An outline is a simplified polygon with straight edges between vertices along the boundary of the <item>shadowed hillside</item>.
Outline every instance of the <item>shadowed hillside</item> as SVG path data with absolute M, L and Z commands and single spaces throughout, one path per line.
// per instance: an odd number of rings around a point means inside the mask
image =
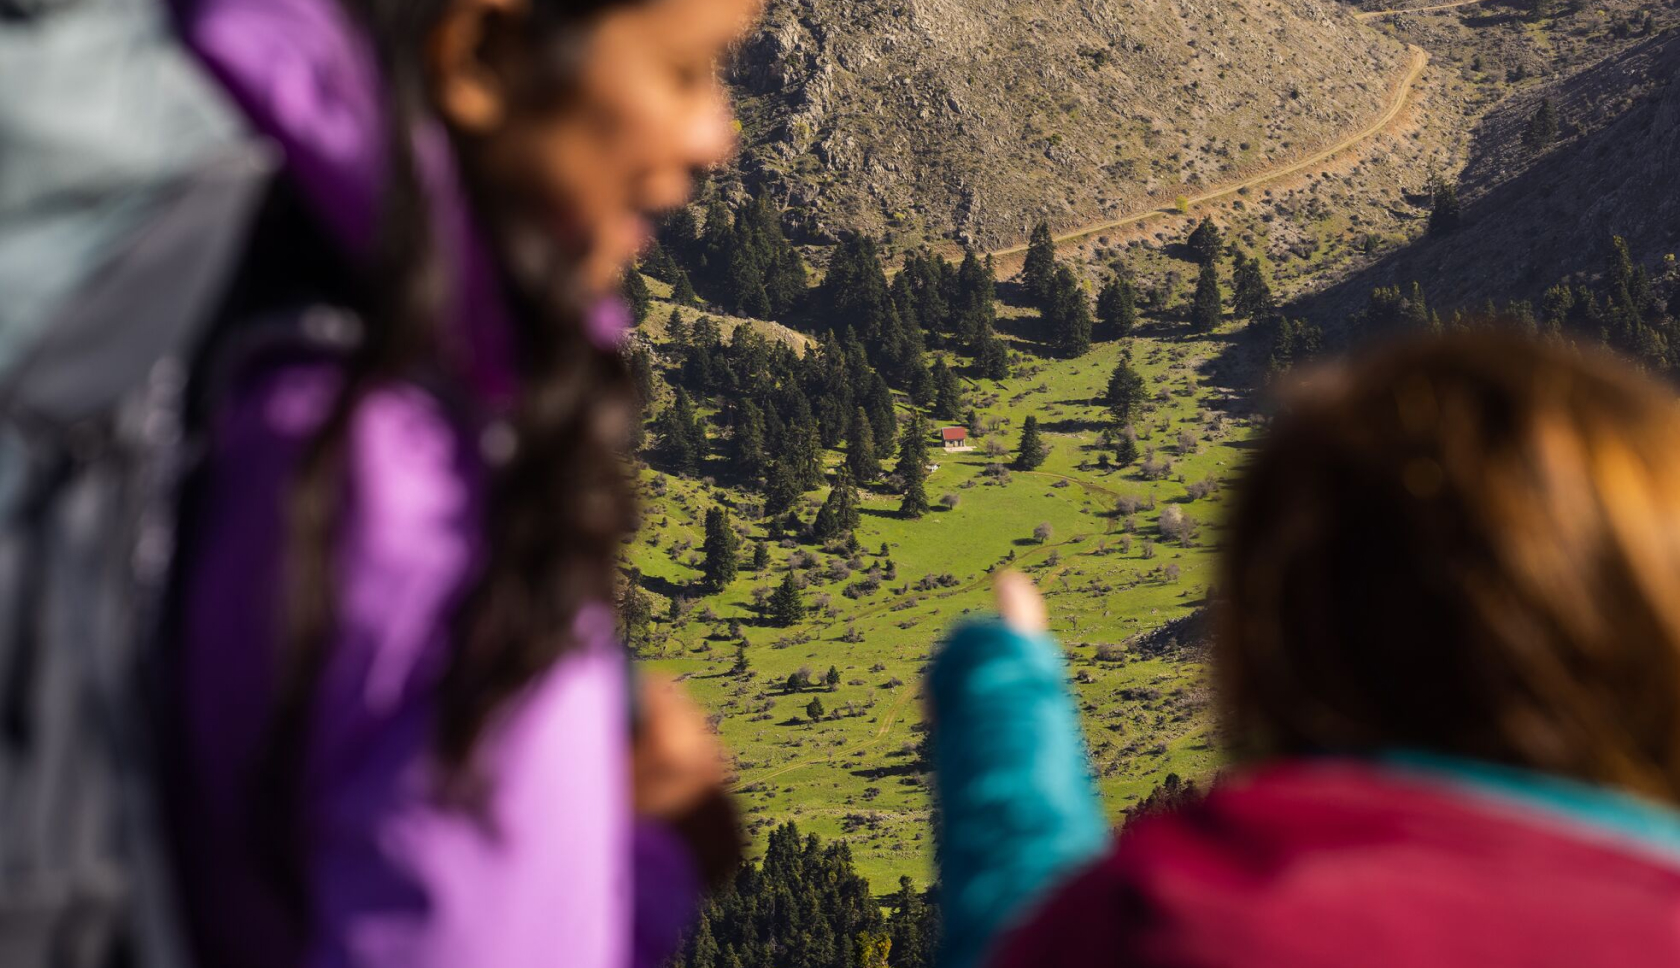
M 1421 281 L 1439 310 L 1480 304 L 1487 299 L 1533 298 L 1561 278 L 1603 266 L 1611 235 L 1624 236 L 1631 250 L 1651 262 L 1680 248 L 1680 197 L 1672 190 L 1680 181 L 1680 34 L 1670 33 L 1646 40 L 1584 72 L 1514 94 L 1489 113 L 1477 127 L 1469 161 L 1459 180 L 1463 209 L 1462 225 L 1452 232 L 1423 237 L 1300 305 L 1301 312 L 1330 326 L 1363 305 L 1373 287 Z M 1556 137 L 1538 145 L 1527 135 L 1531 121 L 1549 100 L 1559 121 Z

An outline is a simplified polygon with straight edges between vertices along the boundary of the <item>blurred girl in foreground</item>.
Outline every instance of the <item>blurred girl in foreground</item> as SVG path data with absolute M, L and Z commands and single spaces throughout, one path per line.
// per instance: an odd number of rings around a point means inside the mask
M 728 156 L 734 132 L 713 64 L 756 15 L 757 0 L 350 0 L 182 0 L 178 13 L 183 34 L 285 165 L 230 302 L 229 378 L 213 408 L 212 454 L 192 500 L 183 590 L 182 776 L 176 798 L 184 876 L 201 960 L 208 966 L 621 966 L 655 964 L 675 944 L 706 874 L 728 869 L 739 844 L 721 792 L 719 754 L 698 712 L 666 685 L 641 693 L 633 742 L 631 690 L 609 608 L 620 545 L 632 523 L 630 484 L 617 456 L 636 412 L 617 344 L 627 313 L 611 295 L 658 212 L 687 200 L 693 173 Z
M 1107 847 L 1042 601 L 1018 575 L 999 583 L 1004 621 L 957 630 L 932 672 L 947 915 L 946 966 L 1310 966 L 1673 965 L 1680 955 L 1680 559 L 1680 413 L 1672 393 L 1604 357 L 1487 333 L 1405 343 L 1324 374 L 1292 399 L 1244 473 L 1224 542 L 1213 669 L 1237 766 L 1204 802 L 1176 814 L 1138 820 Z

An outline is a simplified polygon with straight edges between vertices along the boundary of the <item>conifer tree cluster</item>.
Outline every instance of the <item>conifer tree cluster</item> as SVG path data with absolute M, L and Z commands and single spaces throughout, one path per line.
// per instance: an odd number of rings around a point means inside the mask
M 909 253 L 891 288 L 894 304 L 907 331 L 913 328 L 927 345 L 958 350 L 972 357 L 981 376 L 998 380 L 1008 376 L 1008 354 L 996 331 L 996 282 L 991 260 L 967 251 L 960 266 L 953 267 L 943 256 L 923 252 Z M 915 375 L 910 373 L 903 385 L 918 397 Z
M 1056 352 L 1065 357 L 1075 358 L 1083 355 L 1090 350 L 1092 331 L 1092 316 L 1090 302 L 1077 276 L 1068 264 L 1062 263 L 1056 267 L 1043 310 L 1050 342 Z
M 665 228 L 660 260 L 673 262 L 672 285 L 691 273 L 698 291 L 731 314 L 767 319 L 780 317 L 799 305 L 806 295 L 807 271 L 801 256 L 786 238 L 781 228 L 779 211 L 765 194 L 731 207 L 715 194 L 705 208 L 704 221 L 697 227 L 692 213 L 684 208 Z M 685 272 L 679 265 L 688 265 L 693 272 Z
M 1441 328 L 1439 317 L 1431 313 L 1421 285 L 1415 282 L 1405 291 L 1398 285 L 1374 288 L 1366 307 L 1353 318 L 1354 327 L 1365 334 L 1378 336 L 1406 331 Z
M 672 301 L 681 306 L 693 307 L 699 301 L 688 272 L 676 263 L 659 239 L 654 239 L 648 246 L 642 257 L 639 268 L 649 276 L 672 285 Z
M 1669 258 L 1660 277 L 1654 277 L 1648 268 L 1635 259 L 1623 237 L 1611 237 L 1597 281 L 1560 281 L 1543 292 L 1538 310 L 1529 300 L 1513 300 L 1500 307 L 1490 301 L 1478 308 L 1456 310 L 1445 320 L 1428 306 L 1422 285 L 1379 287 L 1373 290 L 1365 308 L 1352 318 L 1353 331 L 1373 335 L 1402 330 L 1459 330 L 1479 326 L 1510 326 L 1549 337 L 1597 341 L 1656 371 L 1680 375 L 1680 274 L 1680 268 Z
M 932 968 L 939 910 L 928 894 L 916 891 L 908 878 L 900 878 L 898 890 L 887 898 L 885 915 L 866 881 L 856 871 L 848 846 L 842 841 L 823 842 L 814 835 L 802 835 L 791 821 L 771 830 L 762 861 L 742 867 L 728 886 L 709 897 L 669 968 Z M 808 716 L 821 709 L 820 699 L 813 699 L 806 710 Z
M 860 521 L 857 493 L 850 472 L 843 466 L 837 470 L 834 482 L 827 497 L 817 514 L 812 527 L 812 535 L 820 541 L 842 537 L 854 532 Z
M 1131 281 L 1119 267 L 1097 294 L 1096 317 L 1110 332 L 1113 337 L 1130 336 L 1137 322 L 1137 293 Z
M 1090 350 L 1093 320 L 1089 298 L 1072 266 L 1056 260 L 1054 242 L 1047 223 L 1040 221 L 1031 234 L 1021 275 L 1022 284 L 1028 296 L 1040 309 L 1042 322 L 1041 340 L 1059 355 L 1072 358 L 1082 355 Z
M 1320 328 L 1299 319 L 1290 319 L 1279 313 L 1274 313 L 1263 320 L 1260 324 L 1270 330 L 1268 335 L 1269 349 L 1267 372 L 1269 378 L 1285 371 L 1298 364 L 1316 357 L 1322 351 L 1323 337 Z
M 691 399 L 686 391 L 679 387 L 676 392 L 674 401 L 655 419 L 654 428 L 660 448 L 671 465 L 680 473 L 695 475 L 706 453 L 707 437 L 704 427 L 696 413 Z

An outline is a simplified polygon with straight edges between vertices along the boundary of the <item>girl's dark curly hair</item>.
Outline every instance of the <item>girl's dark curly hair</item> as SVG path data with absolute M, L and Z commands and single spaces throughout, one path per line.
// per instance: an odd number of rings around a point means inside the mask
M 576 258 L 523 218 L 514 200 L 480 174 L 477 143 L 450 132 L 457 164 L 478 225 L 491 241 L 512 307 L 519 390 L 511 415 L 512 453 L 491 464 L 483 528 L 488 545 L 481 570 L 456 619 L 454 645 L 439 697 L 435 747 L 450 794 L 470 794 L 473 747 L 499 709 L 576 645 L 572 624 L 585 605 L 610 602 L 620 545 L 634 525 L 634 499 L 620 452 L 634 414 L 633 389 L 621 356 L 589 339 Z M 335 540 L 344 482 L 346 439 L 353 412 L 371 388 L 395 380 L 422 380 L 431 385 L 450 371 L 441 357 L 439 334 L 450 291 L 414 150 L 416 132 L 442 127 L 432 108 L 422 58 L 427 38 L 448 8 L 448 0 L 347 0 L 375 45 L 387 100 L 388 171 L 376 252 L 363 278 L 368 326 L 350 362 L 344 389 L 304 463 L 291 495 L 287 558 L 287 628 L 279 702 L 264 776 L 274 788 L 264 809 L 291 818 L 270 842 L 295 857 L 297 784 L 309 707 L 335 620 Z M 529 13 L 495 25 L 490 41 L 516 61 L 519 105 L 563 110 L 594 17 L 637 0 L 535 0 Z M 475 421 L 470 409 L 462 413 L 464 427 Z

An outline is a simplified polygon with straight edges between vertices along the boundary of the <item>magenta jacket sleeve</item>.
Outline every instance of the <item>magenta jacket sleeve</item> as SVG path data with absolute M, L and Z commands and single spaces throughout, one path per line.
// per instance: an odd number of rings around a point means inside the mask
M 315 964 L 382 966 L 652 965 L 670 952 L 694 907 L 699 885 L 685 846 L 660 828 L 632 821 L 629 793 L 626 661 L 605 606 L 587 610 L 576 622 L 580 647 L 535 683 L 492 727 L 479 752 L 489 795 L 480 812 L 439 805 L 428 747 L 453 607 L 476 549 L 472 490 L 461 470 L 460 437 L 426 393 L 399 387 L 369 398 L 353 423 L 351 482 L 342 557 L 344 579 L 341 627 L 322 686 L 311 764 L 316 855 L 311 866 L 321 934 Z
M 428 392 L 400 384 L 366 397 L 352 422 L 337 569 L 338 623 L 313 706 L 302 793 L 309 932 L 297 938 L 272 917 L 271 887 L 250 847 L 251 771 L 272 698 L 263 669 L 271 663 L 273 561 L 281 542 L 271 524 L 288 470 L 273 454 L 294 452 L 318 419 L 337 382 L 318 369 L 282 373 L 234 408 L 215 462 L 206 545 L 196 557 L 185 655 L 192 811 L 189 889 L 218 954 L 205 963 L 418 968 L 441 966 L 620 968 L 655 965 L 671 952 L 697 906 L 700 879 L 685 846 L 666 830 L 633 818 L 630 789 L 627 663 L 607 607 L 588 608 L 577 620 L 578 646 L 506 707 L 479 743 L 482 800 L 474 810 L 441 801 L 433 747 L 437 692 L 451 646 L 452 617 L 481 553 L 475 449 Z M 263 947 L 296 952 L 296 959 L 254 957 Z

